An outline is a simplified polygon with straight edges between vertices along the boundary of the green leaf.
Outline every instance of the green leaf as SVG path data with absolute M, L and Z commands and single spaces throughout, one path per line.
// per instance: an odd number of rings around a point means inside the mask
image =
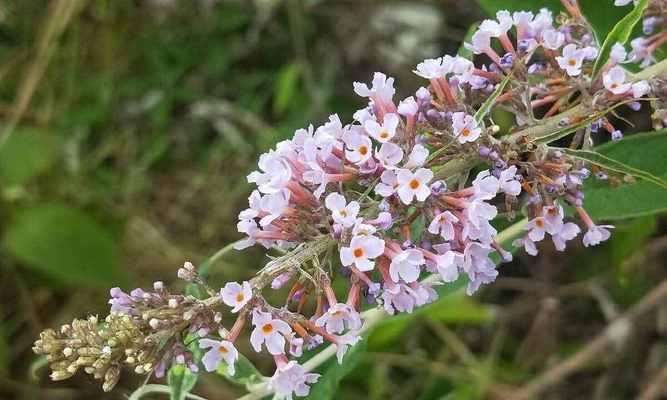
M 170 400 L 184 400 L 189 392 L 195 385 L 199 376 L 188 369 L 184 365 L 174 364 L 169 370 L 167 379 L 170 390 Z
M 495 104 L 497 98 L 502 94 L 512 77 L 510 72 L 496 87 L 493 92 L 484 102 L 474 115 L 474 119 L 479 123 L 484 119 L 491 109 Z
M 240 385 L 242 385 L 249 389 L 251 386 L 261 382 L 265 379 L 261 373 L 256 368 L 243 354 L 239 353 L 238 359 L 235 365 L 235 371 L 234 375 L 230 375 L 226 363 L 221 363 L 216 372 L 231 382 Z
M 275 114 L 282 114 L 287 109 L 293 98 L 298 84 L 301 70 L 300 64 L 296 63 L 291 63 L 280 70 L 275 86 L 273 108 Z
M 584 185 L 585 200 L 584 205 L 593 218 L 609 220 L 635 217 L 667 212 L 667 190 L 650 182 L 644 181 L 612 187 L 606 182 L 601 182 L 591 178 Z M 633 168 L 642 170 L 657 177 L 663 181 L 667 179 L 667 129 L 656 132 L 640 134 L 629 136 L 618 142 L 610 142 L 597 147 L 596 151 L 604 156 L 618 161 Z
M 338 398 L 336 395 L 341 380 L 353 370 L 360 362 L 363 358 L 367 345 L 367 340 L 363 339 L 355 345 L 349 348 L 343 359 L 341 364 L 334 358 L 328 361 L 323 368 L 318 382 L 313 385 L 307 398 L 310 400 L 330 400 Z
M 10 254 L 25 264 L 25 266 L 43 272 L 64 283 L 73 284 L 92 284 L 98 286 L 106 286 L 118 283 L 123 276 L 117 268 L 118 256 L 117 245 L 109 231 L 89 216 L 81 211 L 62 204 L 50 203 L 36 206 L 18 211 L 10 223 L 3 239 L 3 244 Z
M 37 130 L 29 129 L 18 129 L 10 136 L 3 146 L 0 147 L 0 182 L 3 185 L 22 185 L 26 183 L 34 177 L 48 170 L 54 163 L 59 153 L 58 150 L 59 144 L 57 139 L 52 135 Z
M 618 22 L 606 37 L 600 51 L 593 68 L 593 77 L 597 76 L 598 73 L 606 63 L 609 58 L 612 48 L 616 43 L 625 44 L 630 38 L 635 26 L 641 19 L 642 15 L 648 4 L 648 0 L 640 0 L 633 10 Z

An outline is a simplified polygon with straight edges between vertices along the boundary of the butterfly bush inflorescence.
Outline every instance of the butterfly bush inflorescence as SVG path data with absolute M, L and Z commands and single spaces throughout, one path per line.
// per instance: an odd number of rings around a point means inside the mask
M 111 313 L 102 323 L 94 317 L 42 333 L 33 350 L 48 357 L 54 381 L 69 378 L 80 369 L 104 381 L 103 390 L 111 390 L 125 365 L 140 373 L 162 377 L 173 363 L 195 370 L 217 371 L 222 365 L 231 376 L 240 357 L 235 344 L 244 328 L 249 328 L 251 348 L 272 355 L 277 368 L 265 386 L 280 397 L 305 396 L 319 377 L 297 362 L 303 351 L 334 344 L 339 363 L 348 349 L 358 343 L 363 325 L 362 307 L 376 304 L 390 314 L 407 312 L 438 299 L 436 287 L 465 278 L 469 295 L 498 276 L 494 254 L 507 263 L 513 255 L 498 242 L 494 219 L 512 219 L 522 213 L 527 219 L 522 235 L 513 243 L 533 256 L 538 254 L 537 243 L 549 238 L 556 249 L 563 252 L 568 242 L 580 237 L 586 247 L 608 240 L 612 226 L 596 224 L 585 211 L 582 187 L 589 175 L 605 180 L 612 174 L 544 143 L 573 134 L 571 148 L 588 148 L 595 133 L 619 141 L 623 135 L 605 116 L 618 106 L 640 109 L 639 100 L 652 91 L 650 81 L 634 79 L 623 63 L 652 64 L 652 53 L 665 39 L 662 16 L 648 13 L 644 22 L 645 37 L 634 40 L 629 54 L 621 43 L 614 45 L 606 64 L 596 73 L 593 67 L 601 49 L 574 0 L 563 0 L 569 13 L 555 16 L 546 8 L 537 13 L 498 11 L 496 19 L 484 20 L 465 47 L 476 59 L 447 55 L 419 63 L 414 71 L 426 84 L 408 98 L 397 100 L 394 79 L 377 71 L 370 84 L 354 82 L 354 92 L 368 103 L 346 124 L 335 113 L 320 127 L 308 126 L 260 157 L 258 170 L 247 176 L 257 187 L 249 197 L 249 208 L 240 213 L 237 228 L 245 237 L 235 244 L 237 249 L 258 245 L 281 252 L 249 281 L 226 283 L 219 292 L 208 287 L 190 262 L 178 270 L 178 277 L 207 289 L 207 299 L 171 293 L 158 281 L 152 291 L 112 289 Z M 504 133 L 492 120 L 490 110 L 507 109 L 516 117 L 516 128 Z M 264 290 L 290 287 L 285 307 L 274 307 L 263 298 Z M 222 326 L 223 313 L 237 314 L 231 327 Z M 192 341 L 202 350 L 201 361 L 187 344 Z M 345 294 L 333 290 L 334 279 L 346 287 Z M 566 219 L 564 206 L 572 209 L 576 219 Z

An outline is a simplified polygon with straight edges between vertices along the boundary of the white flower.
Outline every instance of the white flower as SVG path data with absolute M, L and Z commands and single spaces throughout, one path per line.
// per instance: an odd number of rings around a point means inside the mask
M 354 226 L 360 207 L 359 202 L 353 201 L 347 203 L 345 197 L 338 193 L 335 192 L 328 195 L 325 200 L 325 207 L 331 211 L 334 222 L 348 228 Z
M 374 189 L 375 193 L 383 197 L 388 197 L 394 194 L 399 185 L 396 175 L 393 171 L 389 170 L 385 170 L 382 174 L 380 178 L 381 182 L 376 185 Z
M 528 237 L 531 241 L 536 242 L 543 240 L 547 229 L 547 225 L 545 220 L 543 216 L 538 216 L 528 222 L 524 229 L 528 230 Z
M 449 210 L 441 213 L 434 217 L 428 228 L 428 231 L 433 234 L 440 234 L 446 241 L 450 241 L 454 239 L 455 233 L 454 224 L 459 222 L 459 219 L 453 214 Z
M 567 222 L 569 223 L 562 224 L 559 230 L 551 233 L 553 242 L 555 247 L 558 251 L 564 251 L 566 245 L 566 241 L 574 239 L 578 235 L 581 230 L 580 230 L 579 226 L 571 222 Z
M 346 158 L 351 162 L 358 164 L 362 164 L 372 157 L 372 142 L 368 137 L 352 132 L 345 135 L 344 140 L 347 148 L 346 153 Z
M 414 249 L 408 249 L 397 254 L 392 258 L 390 266 L 390 276 L 394 282 L 398 283 L 400 279 L 407 283 L 415 282 L 419 277 L 421 264 L 422 265 L 426 262 L 421 251 Z
M 533 21 L 531 22 L 530 27 L 531 34 L 535 36 L 539 36 L 544 30 L 548 29 L 553 28 L 553 16 L 550 10 L 546 8 L 542 8 L 535 17 Z
M 374 267 L 374 261 L 371 261 L 384 253 L 385 241 L 383 240 L 371 235 L 353 236 L 349 247 L 342 247 L 340 251 L 340 258 L 343 266 L 349 266 L 354 264 L 356 268 L 362 271 L 371 271 Z
M 471 44 L 466 44 L 466 48 L 468 48 L 476 54 L 480 54 L 482 53 L 490 48 L 490 40 L 491 36 L 489 32 L 481 30 L 479 30 L 471 37 Z
M 632 84 L 632 90 L 634 99 L 635 98 L 640 98 L 647 94 L 651 91 L 651 88 L 647 81 L 639 81 Z
M 610 62 L 615 63 L 613 64 L 623 63 L 625 60 L 627 56 L 627 52 L 624 46 L 620 43 L 615 43 L 612 48 L 609 58 Z
M 592 60 L 596 59 L 599 53 L 599 51 L 597 47 L 589 46 L 587 46 L 580 50 L 583 52 L 584 58 L 584 59 L 588 60 Z
M 284 354 L 285 340 L 284 335 L 288 335 L 292 333 L 291 329 L 287 323 L 278 319 L 273 319 L 271 314 L 255 310 L 253 313 L 253 318 L 252 322 L 255 327 L 251 333 L 250 342 L 256 352 L 260 352 L 264 343 L 270 354 L 275 355 Z
M 505 10 L 501 10 L 496 13 L 496 18 L 498 22 L 499 29 L 501 34 L 504 34 L 512 28 L 513 24 L 513 19 L 512 15 L 509 11 Z
M 517 170 L 516 166 L 511 166 L 506 169 L 500 173 L 499 182 L 500 190 L 507 194 L 514 196 L 518 196 L 521 192 L 521 184 L 516 178 L 516 174 Z
M 274 220 L 280 217 L 289 204 L 290 195 L 290 191 L 286 189 L 283 189 L 277 192 L 265 195 L 261 199 L 261 209 L 268 214 L 260 219 L 260 225 L 263 227 L 270 225 Z
M 500 183 L 498 179 L 492 175 L 491 175 L 489 170 L 484 170 L 479 172 L 472 184 L 474 191 L 474 198 L 476 199 L 489 200 L 495 197 L 497 193 L 500 188 Z
M 502 28 L 498 22 L 494 20 L 489 19 L 482 21 L 479 27 L 479 31 L 484 32 L 491 37 L 499 37 L 503 33 Z
M 251 220 L 257 217 L 262 210 L 261 202 L 262 196 L 258 190 L 254 190 L 248 198 L 249 208 L 244 210 L 239 213 L 239 220 Z
M 408 160 L 404 166 L 404 168 L 411 169 L 423 166 L 427 159 L 429 154 L 429 152 L 427 148 L 420 144 L 416 144 L 413 148 L 411 152 L 408 157 Z
M 372 225 L 368 224 L 364 224 L 362 218 L 358 218 L 353 228 L 352 233 L 355 236 L 369 235 L 373 235 L 376 231 L 377 229 Z
M 245 280 L 241 285 L 236 282 L 229 282 L 222 288 L 220 293 L 223 301 L 225 304 L 233 308 L 230 312 L 235 313 L 241 310 L 248 302 L 252 297 L 252 289 L 250 283 Z
M 459 268 L 463 263 L 463 255 L 459 253 L 452 251 L 447 251 L 442 254 L 436 256 L 436 268 L 441 277 L 442 277 L 443 281 L 448 283 L 453 282 L 457 280 L 459 275 Z
M 383 103 L 389 103 L 392 101 L 395 90 L 393 86 L 394 82 L 394 78 L 388 77 L 384 74 L 379 72 L 376 72 L 373 77 L 372 83 L 372 87 L 369 89 L 365 83 L 354 82 L 353 85 L 355 93 L 362 97 L 368 97 Z
M 385 168 L 390 169 L 396 166 L 403 158 L 403 151 L 399 146 L 395 144 L 390 142 L 386 142 L 381 145 L 379 151 L 376 151 L 375 156 L 376 158 Z
M 433 177 L 433 173 L 430 169 L 420 168 L 414 172 L 407 169 L 401 169 L 397 170 L 397 180 L 399 185 L 397 192 L 401 200 L 404 204 L 409 205 L 415 197 L 419 201 L 424 201 L 432 193 L 428 185 Z
M 568 44 L 563 48 L 562 52 L 562 56 L 556 57 L 557 62 L 562 69 L 566 70 L 567 74 L 571 76 L 576 76 L 580 75 L 583 61 L 585 54 L 582 50 L 577 48 L 576 44 Z
M 518 11 L 513 13 L 513 21 L 516 27 L 523 30 L 527 30 L 532 22 L 534 17 L 533 13 L 529 11 Z
M 368 120 L 364 123 L 364 127 L 368 134 L 379 142 L 384 143 L 389 141 L 395 136 L 397 127 L 399 122 L 399 118 L 397 114 L 390 113 L 385 115 L 382 125 L 374 120 Z
M 464 251 L 464 259 L 462 267 L 467 274 L 470 280 L 466 291 L 468 295 L 472 295 L 477 290 L 481 284 L 485 284 L 493 282 L 496 278 L 498 273 L 493 262 L 488 256 L 492 249 L 486 246 L 476 242 L 471 242 L 466 247 Z
M 473 142 L 481 135 L 481 128 L 479 128 L 475 120 L 472 116 L 462 112 L 457 112 L 452 114 L 452 121 L 453 133 L 460 143 Z
M 360 336 L 351 334 L 350 333 L 337 337 L 335 342 L 336 348 L 336 354 L 338 363 L 341 364 L 344 356 L 347 351 L 348 347 L 353 346 L 362 339 Z
M 292 172 L 290 166 L 281 156 L 274 152 L 265 153 L 260 156 L 258 164 L 260 171 L 255 171 L 248 175 L 247 179 L 249 183 L 256 183 L 260 192 L 265 193 L 276 193 L 285 187 L 291 178 Z
M 544 47 L 548 49 L 555 50 L 559 49 L 563 44 L 565 40 L 565 35 L 561 32 L 554 29 L 548 29 L 542 32 L 542 43 Z
M 592 225 L 588 230 L 583 239 L 583 243 L 585 247 L 593 246 L 597 245 L 606 240 L 610 238 L 610 233 L 608 229 L 612 229 L 615 227 L 611 225 Z
M 290 361 L 281 366 L 278 366 L 274 374 L 268 381 L 268 388 L 275 393 L 277 400 L 292 400 L 292 394 L 301 397 L 308 396 L 310 389 L 309 384 L 315 383 L 319 379 L 320 375 L 315 373 L 309 373 L 300 365 L 295 361 Z
M 443 63 L 443 58 L 439 58 L 435 59 L 427 59 L 417 65 L 416 70 L 412 70 L 415 74 L 426 79 L 435 79 L 443 77 L 450 72 L 451 68 L 451 64 Z
M 315 324 L 320 327 L 324 326 L 327 332 L 333 334 L 337 334 L 342 332 L 346 329 L 355 331 L 361 328 L 362 323 L 359 313 L 350 306 L 343 303 L 338 303 L 329 307 L 326 313 L 316 320 Z
M 625 71 L 621 66 L 617 66 L 612 68 L 603 75 L 603 83 L 606 89 L 612 93 L 616 95 L 627 93 L 632 87 L 631 83 L 625 83 L 626 75 Z
M 400 115 L 407 117 L 416 115 L 419 109 L 418 105 L 415 100 L 413 96 L 410 96 L 399 103 L 397 110 Z
M 369 108 L 366 108 L 358 110 L 353 114 L 353 119 L 363 125 L 367 120 L 373 120 L 376 118 L 370 113 Z
M 202 363 L 207 371 L 210 372 L 216 371 L 221 361 L 224 361 L 227 365 L 227 371 L 232 377 L 235 373 L 235 363 L 238 358 L 238 351 L 230 341 L 223 340 L 219 341 L 205 338 L 199 340 L 199 348 L 203 349 L 210 348 L 202 357 Z

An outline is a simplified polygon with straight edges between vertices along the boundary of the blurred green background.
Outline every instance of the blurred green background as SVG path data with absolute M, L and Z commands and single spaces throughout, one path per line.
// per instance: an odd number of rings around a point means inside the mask
M 0 352 L 0 399 L 123 399 L 144 381 L 126 373 L 114 392 L 103 395 L 97 382 L 82 375 L 58 384 L 48 381 L 48 371 L 29 350 L 39 331 L 91 313 L 105 315 L 109 287 L 147 287 L 156 279 L 181 289 L 174 272 L 186 259 L 197 263 L 239 237 L 235 230 L 236 214 L 245 207 L 250 188 L 244 177 L 254 168 L 257 156 L 308 123 L 319 124 L 335 111 L 346 121 L 363 102 L 352 93 L 352 80 L 366 81 L 377 69 L 397 78 L 399 99 L 425 83 L 409 71 L 422 59 L 456 52 L 470 25 L 486 15 L 473 1 L 171 0 L 18 0 L 0 2 Z M 503 278 L 472 299 L 458 292 L 419 315 L 393 319 L 374 332 L 348 374 L 327 399 L 466 399 L 503 398 L 504 390 L 530 381 L 537 372 L 582 348 L 619 313 L 645 295 L 665 274 L 665 221 L 653 216 L 619 222 L 613 240 L 599 248 L 583 250 L 578 244 L 562 255 L 546 246 L 539 258 L 524 258 L 503 267 Z M 646 386 L 666 359 L 667 308 L 658 308 L 619 340 L 618 347 L 546 394 L 548 399 L 632 398 Z M 266 260 L 257 248 L 225 257 L 211 272 L 211 284 L 250 277 Z M 193 391 L 210 399 L 235 399 L 245 390 L 217 376 L 203 376 Z M 272 361 L 242 348 L 264 373 L 270 373 Z

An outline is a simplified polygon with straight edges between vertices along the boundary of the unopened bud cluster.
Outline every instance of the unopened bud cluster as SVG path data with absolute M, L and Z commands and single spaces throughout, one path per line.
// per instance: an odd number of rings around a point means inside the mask
M 465 278 L 469 295 L 498 277 L 493 253 L 506 263 L 513 255 L 499 243 L 493 221 L 500 216 L 511 219 L 523 214 L 528 220 L 523 235 L 513 243 L 536 256 L 539 242 L 549 237 L 560 252 L 583 231 L 582 243 L 589 247 L 609 239 L 611 226 L 594 224 L 584 207 L 583 184 L 591 176 L 606 180 L 611 173 L 586 164 L 563 151 L 545 145 L 544 137 L 560 139 L 574 133 L 570 147 L 588 147 L 594 135 L 607 135 L 614 140 L 622 139 L 621 132 L 605 115 L 623 104 L 634 110 L 657 83 L 633 79 L 621 65 L 630 62 L 648 62 L 635 48 L 629 57 L 623 44 L 614 45 L 608 62 L 594 75 L 593 66 L 600 53 L 599 45 L 574 0 L 562 0 L 570 15 L 555 16 L 545 8 L 538 13 L 500 11 L 494 19 L 483 21 L 466 47 L 477 56 L 477 63 L 459 55 L 421 61 L 413 72 L 427 81 L 411 96 L 396 102 L 393 78 L 375 72 L 371 85 L 355 82 L 353 91 L 368 102 L 346 124 L 335 113 L 320 127 L 308 126 L 260 157 L 258 170 L 247 177 L 258 188 L 249 196 L 249 208 L 239 214 L 238 230 L 246 236 L 235 245 L 239 249 L 255 245 L 282 250 L 284 255 L 272 260 L 249 281 L 228 283 L 206 300 L 169 293 L 157 282 L 153 292 L 112 290 L 111 314 L 103 326 L 80 320 L 59 334 L 46 330 L 34 350 L 49 357 L 56 379 L 68 378 L 81 366 L 105 382 L 105 390 L 114 385 L 120 365 L 129 364 L 139 373 L 154 372 L 159 378 L 173 362 L 214 372 L 223 364 L 232 375 L 239 356 L 235 344 L 245 326 L 251 325 L 250 344 L 254 350 L 271 354 L 277 369 L 266 385 L 281 398 L 306 395 L 318 376 L 296 362 L 304 351 L 328 343 L 336 346 L 338 361 L 360 340 L 363 307 L 380 306 L 389 314 L 411 311 L 438 298 L 435 287 Z M 504 133 L 489 116 L 494 108 L 508 109 L 516 118 L 516 127 Z M 269 290 L 289 289 L 284 307 L 270 306 L 261 293 Z M 186 263 L 177 273 L 180 279 L 205 286 L 192 264 Z M 199 361 L 184 344 L 186 336 L 195 337 L 205 353 Z M 534 136 L 531 131 L 553 116 L 558 120 L 551 131 Z M 229 330 L 221 324 L 223 311 L 237 316 Z M 579 218 L 568 221 L 563 208 L 570 206 Z M 344 294 L 334 292 L 334 280 L 347 288 Z M 584 112 L 557 116 L 579 106 Z M 468 174 L 479 164 L 484 166 L 468 179 Z

